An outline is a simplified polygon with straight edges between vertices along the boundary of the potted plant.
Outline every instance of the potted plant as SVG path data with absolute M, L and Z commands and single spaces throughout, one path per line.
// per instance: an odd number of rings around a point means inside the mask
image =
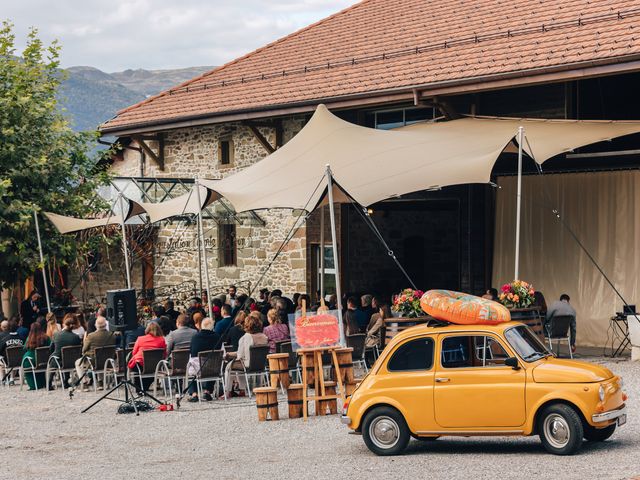
M 535 305 L 535 291 L 532 284 L 521 280 L 515 280 L 511 282 L 503 285 L 498 297 L 499 301 L 510 310 L 512 320 L 519 321 L 529 326 L 539 337 L 544 343 L 543 324 L 543 320 L 540 313 L 539 307 Z
M 395 297 L 391 309 L 393 312 L 397 313 L 399 317 L 408 318 L 417 318 L 425 315 L 425 314 L 420 305 L 420 299 L 424 293 L 422 290 L 414 290 L 409 288 L 403 290 L 397 295 Z

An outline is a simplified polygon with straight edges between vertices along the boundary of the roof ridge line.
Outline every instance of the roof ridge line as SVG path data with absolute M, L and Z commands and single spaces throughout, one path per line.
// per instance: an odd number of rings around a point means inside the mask
M 272 47 L 288 39 L 296 36 L 308 30 L 326 22 L 338 16 L 348 12 L 374 0 L 359 0 L 358 2 L 343 9 L 337 12 L 299 29 L 251 51 L 224 64 L 211 70 L 201 74 L 174 87 L 162 91 L 139 102 L 116 112 L 116 117 L 121 114 L 135 109 L 160 97 L 170 94 L 172 90 L 183 88 L 207 76 L 214 74 L 262 51 Z

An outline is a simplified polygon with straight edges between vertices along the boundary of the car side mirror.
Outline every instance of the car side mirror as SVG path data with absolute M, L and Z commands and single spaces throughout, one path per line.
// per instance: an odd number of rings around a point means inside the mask
M 511 367 L 515 370 L 519 370 L 520 368 L 518 360 L 516 357 L 509 357 L 505 359 L 504 364 L 507 366 Z

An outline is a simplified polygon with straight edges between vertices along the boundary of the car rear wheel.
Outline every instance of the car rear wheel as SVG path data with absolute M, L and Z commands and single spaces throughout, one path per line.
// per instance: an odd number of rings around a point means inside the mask
M 601 429 L 598 429 L 589 425 L 584 425 L 584 438 L 588 441 L 597 442 L 601 442 L 606 440 L 612 436 L 616 429 L 616 425 L 615 423 Z
M 410 432 L 402 415 L 396 410 L 390 407 L 376 407 L 367 414 L 364 420 L 362 431 L 364 441 L 368 448 L 375 454 L 384 456 L 389 455 L 396 455 L 402 453 L 408 444 L 410 437 Z
M 543 445 L 548 452 L 558 455 L 571 455 L 576 453 L 580 449 L 584 434 L 582 422 L 579 416 L 574 409 L 567 405 L 561 404 L 549 405 L 544 409 L 539 418 L 538 431 Z

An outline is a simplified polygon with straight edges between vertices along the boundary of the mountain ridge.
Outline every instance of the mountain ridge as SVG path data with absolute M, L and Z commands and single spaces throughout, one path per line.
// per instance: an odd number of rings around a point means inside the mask
M 113 117 L 120 110 L 195 77 L 216 67 L 208 66 L 199 66 L 175 69 L 148 70 L 144 69 L 129 69 L 119 72 L 108 73 L 92 66 L 75 66 L 65 69 L 66 78 L 62 81 L 58 98 L 60 106 L 71 123 L 73 130 L 82 131 L 94 130 L 102 123 Z

